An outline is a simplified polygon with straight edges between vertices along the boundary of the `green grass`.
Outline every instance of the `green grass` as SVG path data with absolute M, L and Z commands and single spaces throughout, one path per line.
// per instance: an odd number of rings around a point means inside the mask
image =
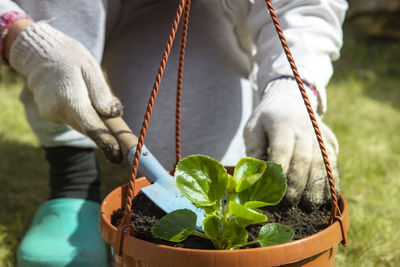
M 8 266 L 12 266 L 14 251 L 38 205 L 44 200 L 48 192 L 47 183 L 47 166 L 43 159 L 43 154 L 39 147 L 39 143 L 32 133 L 25 120 L 24 114 L 22 106 L 18 100 L 18 94 L 22 83 L 18 80 L 10 79 L 10 74 L 3 71 L 2 74 L 3 81 L 0 91 L 0 105 L 2 109 L 0 113 L 0 196 L 0 262 L 3 261 L 3 265 Z
M 36 210 L 49 196 L 48 181 L 48 165 L 45 160 L 44 153 L 37 139 L 26 121 L 22 104 L 18 99 L 23 84 L 16 74 L 2 67 L 1 71 L 0 100 L 0 165 L 0 267 L 7 266 L 14 266 L 16 248 L 28 226 Z M 105 161 L 104 157 L 98 153 L 103 184 L 102 189 L 103 193 L 108 192 L 120 184 L 127 182 L 129 175 L 129 167 L 126 163 L 119 166 L 114 166 Z
M 341 188 L 348 201 L 350 211 L 351 223 L 349 234 L 349 244 L 347 248 L 340 247 L 336 260 L 336 266 L 400 266 L 400 105 L 400 41 L 370 39 L 361 37 L 354 37 L 355 33 L 348 28 L 341 59 L 335 66 L 335 75 L 328 89 L 329 108 L 324 120 L 334 129 L 340 144 L 339 167 L 341 175 Z M 0 204 L 0 266 L 13 266 L 15 250 L 38 206 L 48 197 L 48 167 L 44 159 L 44 153 L 25 120 L 23 108 L 18 99 L 22 82 L 14 75 L 2 69 L 3 77 L 0 89 Z M 105 162 L 100 154 L 103 188 L 104 193 L 127 180 L 129 170 L 127 166 L 115 167 Z
M 349 233 L 350 242 L 348 248 L 341 248 L 337 260 L 337 266 L 400 266 L 400 130 L 400 41 L 395 41 L 350 37 L 355 33 L 347 29 L 347 38 L 343 49 L 342 58 L 335 66 L 336 74 L 328 90 L 329 110 L 325 119 L 333 128 L 338 138 L 340 144 L 339 165 L 341 176 L 341 186 L 343 194 L 347 197 L 350 209 L 351 227 Z

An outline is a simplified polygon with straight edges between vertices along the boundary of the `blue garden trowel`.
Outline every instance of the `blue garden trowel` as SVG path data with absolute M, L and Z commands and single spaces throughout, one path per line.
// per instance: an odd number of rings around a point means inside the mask
M 196 228 L 203 232 L 202 223 L 206 213 L 200 208 L 197 207 L 181 194 L 176 185 L 174 177 L 170 175 L 145 146 L 143 146 L 139 163 L 139 172 L 145 176 L 153 184 L 141 189 L 144 194 L 163 210 L 168 213 L 178 209 L 189 209 L 196 213 L 197 217 Z M 127 157 L 128 161 L 132 164 L 136 150 L 137 141 L 137 137 L 132 133 L 130 129 L 121 117 L 109 118 L 103 120 L 106 125 L 113 133 L 116 137 L 121 147 L 122 154 Z

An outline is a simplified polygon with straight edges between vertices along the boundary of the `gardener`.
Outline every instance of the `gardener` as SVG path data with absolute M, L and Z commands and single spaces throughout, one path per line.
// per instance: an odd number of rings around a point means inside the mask
M 109 117 L 120 116 L 124 105 L 124 117 L 135 133 L 139 132 L 145 108 L 178 1 L 170 0 L 110 1 L 108 8 L 103 1 L 56 1 L 0 0 L 1 53 L 5 61 L 25 78 L 26 85 L 21 95 L 28 121 L 45 149 L 50 168 L 51 198 L 41 206 L 19 248 L 17 258 L 19 266 L 56 266 L 105 266 L 107 253 L 98 228 L 98 219 L 100 198 L 98 173 L 93 149 L 97 144 L 111 161 L 119 145 L 100 119 L 99 114 Z M 230 166 L 246 154 L 282 164 L 288 180 L 286 199 L 295 205 L 301 203 L 317 206 L 329 199 L 325 170 L 314 133 L 296 83 L 262 0 L 251 1 L 241 0 L 197 0 L 192 2 L 185 65 L 182 110 L 182 146 L 184 155 L 204 153 Z M 333 72 L 331 61 L 337 59 L 342 42 L 341 25 L 347 5 L 345 0 L 306 0 L 280 1 L 273 2 L 288 42 L 305 83 L 307 92 L 318 119 L 332 164 L 335 170 L 338 147 L 334 133 L 320 120 L 326 109 L 325 88 Z M 174 126 L 176 70 L 179 45 L 174 45 L 145 142 L 166 168 L 172 168 L 174 163 Z M 111 93 L 99 65 L 102 61 L 111 86 L 117 98 Z

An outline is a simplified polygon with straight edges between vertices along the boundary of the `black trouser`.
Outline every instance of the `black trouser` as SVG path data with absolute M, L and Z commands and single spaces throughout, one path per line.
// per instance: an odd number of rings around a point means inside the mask
M 100 184 L 98 167 L 93 149 L 86 149 L 70 147 L 55 147 L 53 148 L 45 148 L 46 154 L 46 158 L 50 165 L 50 186 L 51 192 L 50 199 L 61 198 L 80 198 L 90 200 L 97 202 L 101 202 L 100 195 Z

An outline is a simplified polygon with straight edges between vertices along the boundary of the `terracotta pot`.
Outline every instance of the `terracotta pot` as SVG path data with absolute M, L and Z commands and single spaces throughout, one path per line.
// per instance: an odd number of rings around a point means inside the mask
M 114 211 L 124 206 L 127 186 L 125 185 L 114 189 L 104 200 L 101 206 L 100 227 L 102 235 L 106 242 L 115 248 L 121 241 L 121 256 L 115 254 L 115 259 L 120 266 L 139 267 L 242 267 L 291 266 L 334 266 L 335 255 L 338 247 L 338 243 L 342 240 L 342 234 L 339 222 L 337 221 L 325 229 L 311 236 L 298 240 L 283 244 L 266 247 L 237 250 L 207 250 L 179 248 L 156 244 L 139 239 L 127 234 L 124 234 L 120 241 L 118 229 L 111 224 L 111 216 Z M 339 201 L 343 217 L 344 230 L 347 232 L 349 228 L 349 218 L 346 200 L 342 195 L 340 202 Z M 135 195 L 139 192 L 141 188 L 151 184 L 144 178 L 140 178 L 136 180 Z

